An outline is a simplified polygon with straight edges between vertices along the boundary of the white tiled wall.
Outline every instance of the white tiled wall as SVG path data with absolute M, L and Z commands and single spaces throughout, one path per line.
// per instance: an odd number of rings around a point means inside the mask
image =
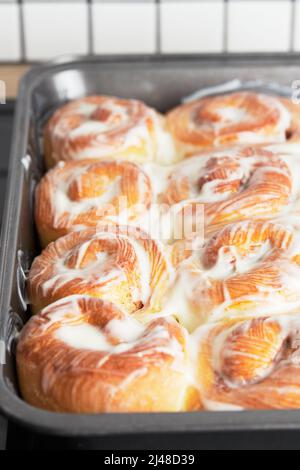
M 88 36 L 87 5 L 85 1 L 65 2 L 41 2 L 27 0 L 23 6 L 23 10 L 25 41 L 25 53 L 27 61 L 33 61 L 42 59 L 46 59 L 63 54 L 86 54 L 88 51 Z
M 162 0 L 161 11 L 161 52 L 172 53 L 222 52 L 223 48 L 224 28 L 224 4 L 223 0 L 188 1 L 183 2 Z
M 95 53 L 99 54 L 208 53 L 233 52 L 275 52 L 300 51 L 300 0 L 61 0 L 0 0 L 0 62 L 11 61 L 33 61 L 44 60 L 63 54 L 78 54 Z
M 295 51 L 300 51 L 300 0 L 296 0 L 295 8 L 294 27 L 294 47 Z
M 239 0 L 230 0 L 228 6 L 228 51 L 233 52 L 284 52 L 289 50 L 291 46 L 291 37 L 290 30 L 292 22 L 292 2 L 284 0 L 247 0 L 243 1 Z
M 95 53 L 112 53 L 155 53 L 156 49 L 156 5 L 155 1 L 139 2 L 105 2 L 97 0 L 93 2 L 92 11 L 92 17 L 94 44 L 93 48 Z
M 12 2 L 0 2 L 0 61 L 16 61 L 20 60 L 21 56 L 20 33 L 20 20 L 19 9 L 17 4 Z

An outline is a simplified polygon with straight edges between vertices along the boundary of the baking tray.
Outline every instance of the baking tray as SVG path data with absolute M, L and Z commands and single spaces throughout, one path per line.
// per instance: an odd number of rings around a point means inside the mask
M 43 411 L 29 406 L 19 396 L 15 368 L 14 354 L 16 338 L 28 316 L 26 309 L 25 278 L 32 259 L 39 251 L 32 215 L 33 190 L 44 170 L 40 141 L 42 123 L 53 110 L 67 100 L 95 93 L 117 95 L 122 97 L 141 99 L 162 111 L 175 106 L 181 98 L 204 86 L 210 86 L 237 78 L 244 80 L 260 79 L 291 86 L 292 81 L 300 78 L 300 55 L 247 57 L 225 55 L 209 57 L 194 56 L 184 57 L 172 56 L 154 57 L 68 58 L 33 68 L 22 80 L 17 103 L 10 163 L 7 200 L 1 239 L 0 338 L 6 344 L 6 364 L 0 367 L 0 408 L 7 417 L 40 436 L 52 435 L 66 446 L 81 448 L 181 448 L 201 448 L 226 445 L 230 447 L 239 443 L 245 447 L 264 442 L 267 434 L 278 449 L 283 436 L 291 443 L 291 435 L 300 437 L 300 411 L 266 411 L 132 414 L 70 415 Z
M 7 430 L 7 423 L 5 419 L 3 419 L 0 415 L 0 451 L 5 449 L 6 444 Z

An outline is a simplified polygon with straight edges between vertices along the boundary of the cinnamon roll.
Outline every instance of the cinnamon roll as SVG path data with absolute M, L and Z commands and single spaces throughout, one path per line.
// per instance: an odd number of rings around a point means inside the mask
M 44 150 L 46 163 L 49 168 L 59 161 L 87 159 L 97 159 L 114 158 L 142 162 L 153 160 L 167 162 L 175 157 L 173 139 L 166 131 L 163 117 L 140 101 L 123 99 L 105 96 L 91 96 L 76 100 L 66 104 L 55 112 L 46 125 L 44 133 Z
M 131 313 L 145 306 L 153 310 L 159 309 L 161 297 L 168 284 L 172 269 L 159 241 L 155 241 L 142 231 L 131 227 L 109 226 L 105 226 L 78 232 L 73 232 L 50 244 L 34 261 L 30 270 L 28 280 L 28 293 L 33 312 L 38 313 L 42 308 L 59 299 L 73 294 L 87 295 L 108 300 L 120 306 L 126 311 Z
M 90 227 L 95 227 L 101 222 L 119 222 L 129 224 L 136 221 L 148 211 L 152 202 L 152 186 L 150 178 L 142 168 L 133 163 L 122 161 L 109 161 L 97 162 L 89 160 L 89 161 L 68 162 L 59 164 L 45 175 L 37 186 L 35 197 L 35 219 L 42 246 L 46 246 L 52 241 L 72 231 Z
M 181 260 L 177 274 L 177 280 L 168 292 L 164 308 L 168 313 L 177 316 L 184 325 L 191 331 L 201 324 L 239 316 L 257 316 L 274 313 L 278 314 L 291 311 L 300 307 L 300 293 L 297 279 L 300 279 L 300 241 L 299 232 L 295 230 L 292 225 L 288 226 L 276 222 L 252 221 L 245 221 L 228 225 L 207 241 L 202 248 L 190 253 Z
M 56 111 L 45 127 L 44 140 L 47 167 L 59 163 L 43 177 L 36 190 L 35 219 L 42 246 L 48 246 L 34 261 L 28 275 L 28 296 L 33 315 L 21 334 L 17 350 L 17 365 L 22 396 L 32 405 L 52 411 L 80 413 L 172 411 L 188 411 L 202 409 L 300 408 L 300 371 L 298 358 L 300 322 L 300 187 L 299 183 L 300 157 L 296 147 L 300 141 L 300 109 L 286 99 L 246 92 L 207 98 L 180 107 L 169 113 L 166 120 L 155 111 L 139 101 L 97 96 L 75 100 Z M 190 157 L 178 164 L 180 157 Z
M 285 141 L 287 144 L 292 143 L 300 143 L 300 113 L 299 104 L 295 103 L 291 100 L 287 98 L 278 97 L 279 100 L 288 111 L 290 113 L 291 119 L 291 123 L 289 128 L 286 133 L 286 137 Z
M 275 409 L 291 409 L 300 408 L 300 363 L 299 348 L 300 314 L 271 316 L 252 319 L 226 321 L 204 326 L 193 334 L 196 348 L 197 378 L 204 406 L 209 410 Z
M 187 372 L 188 368 L 187 337 L 184 329 L 172 319 L 157 318 L 144 325 L 122 311 L 112 303 L 87 297 L 72 296 L 57 302 L 44 309 L 40 315 L 32 317 L 22 332 L 17 349 L 17 360 L 20 388 L 24 399 L 31 405 L 57 412 L 88 413 L 115 412 L 183 411 L 189 409 L 190 398 L 194 393 L 191 387 Z
M 164 202 L 171 205 L 186 201 L 196 207 L 200 204 L 204 204 L 204 220 L 206 231 L 211 232 L 229 223 L 250 218 L 269 218 L 277 216 L 287 209 L 293 198 L 293 177 L 286 156 L 278 155 L 260 148 L 237 148 L 226 151 L 209 154 L 204 158 L 194 157 L 179 165 L 171 175 L 164 196 Z
M 178 150 L 183 156 L 190 156 L 205 150 L 223 146 L 230 146 L 240 144 L 254 144 L 281 143 L 289 141 L 299 140 L 300 120 L 300 107 L 287 99 L 249 92 L 238 92 L 231 94 L 206 98 L 182 105 L 170 112 L 167 117 L 167 125 L 177 144 Z

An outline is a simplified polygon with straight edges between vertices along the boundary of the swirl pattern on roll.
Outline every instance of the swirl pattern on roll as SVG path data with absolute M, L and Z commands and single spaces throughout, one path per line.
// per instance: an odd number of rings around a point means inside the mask
M 48 168 L 52 166 L 59 161 L 64 161 L 86 159 L 101 159 L 114 158 L 142 162 L 162 159 L 168 161 L 174 157 L 174 149 L 171 137 L 165 130 L 164 118 L 156 111 L 137 100 L 128 100 L 106 96 L 91 96 L 73 101 L 58 109 L 49 120 L 44 130 L 44 145 L 45 157 Z
M 45 409 L 54 411 L 80 413 L 121 412 L 162 411 L 186 411 L 189 401 L 189 383 L 187 375 L 187 338 L 184 329 L 172 319 L 155 318 L 146 325 L 141 324 L 109 302 L 88 297 L 74 296 L 57 302 L 48 307 L 39 315 L 32 318 L 22 332 L 17 351 L 19 376 L 24 397 L 28 402 Z M 28 383 L 28 375 L 34 370 L 31 383 Z
M 165 290 L 172 270 L 171 265 L 162 250 L 161 244 L 139 230 L 131 227 L 119 227 L 103 226 L 102 228 L 73 232 L 59 239 L 50 245 L 35 259 L 29 272 L 28 285 L 29 296 L 33 311 L 37 313 L 44 307 L 61 298 L 71 295 L 80 294 L 109 300 L 129 312 L 133 312 L 145 306 L 153 310 L 159 309 L 161 297 Z
M 17 350 L 18 375 L 22 395 L 31 404 L 52 411 L 79 413 L 217 410 L 275 408 L 300 408 L 299 342 L 300 320 L 300 108 L 287 99 L 248 92 L 205 98 L 179 107 L 164 117 L 141 102 L 104 96 L 86 97 L 67 104 L 53 114 L 45 127 L 44 138 L 46 165 L 53 168 L 43 177 L 36 190 L 35 219 L 43 251 L 34 261 L 28 275 L 28 297 L 33 315 L 21 334 Z
M 184 156 L 189 156 L 205 150 L 223 146 L 228 147 L 239 144 L 254 144 L 283 143 L 289 141 L 299 141 L 299 135 L 300 113 L 299 106 L 286 99 L 249 92 L 238 92 L 231 94 L 204 98 L 179 106 L 167 115 L 167 125 L 177 143 L 178 151 Z
M 286 210 L 293 199 L 293 177 L 285 155 L 278 154 L 258 148 L 248 147 L 246 148 L 237 148 L 214 154 L 209 154 L 204 158 L 195 157 L 179 165 L 170 176 L 168 185 L 164 195 L 164 201 L 168 204 L 174 204 L 185 201 L 189 204 L 196 205 L 203 204 L 206 229 L 210 232 L 235 221 L 248 219 L 249 217 L 260 218 L 270 218 L 278 216 Z M 298 162 L 298 172 L 300 167 Z M 292 156 L 289 161 L 293 160 Z
M 300 409 L 300 375 L 299 344 L 300 318 L 299 313 L 292 315 L 275 316 L 251 319 L 226 321 L 203 326 L 193 334 L 196 346 L 198 380 L 204 405 L 207 410 L 276 409 Z
M 295 310 L 300 308 L 300 294 L 297 280 L 300 276 L 300 239 L 299 232 L 295 231 L 292 225 L 289 227 L 276 222 L 245 221 L 228 225 L 207 241 L 201 249 L 190 252 L 182 261 L 177 273 L 177 279 L 169 294 L 166 309 L 170 313 L 175 314 L 191 331 L 200 324 L 229 318 L 249 315 L 258 316 L 266 314 L 278 314 Z
M 148 211 L 153 199 L 151 179 L 144 170 L 136 164 L 128 162 L 106 161 L 101 162 L 87 161 L 79 162 L 68 162 L 59 165 L 45 175 L 37 187 L 35 198 L 35 218 L 41 241 L 43 246 L 72 231 L 90 227 L 95 227 L 100 223 L 106 222 L 129 224 L 134 222 Z

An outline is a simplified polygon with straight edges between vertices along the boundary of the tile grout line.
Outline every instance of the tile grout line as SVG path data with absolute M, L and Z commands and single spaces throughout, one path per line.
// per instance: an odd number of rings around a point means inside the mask
M 88 10 L 87 14 L 88 28 L 88 46 L 89 54 L 93 55 L 94 53 L 94 33 L 92 15 L 93 17 L 93 9 L 92 0 L 87 0 L 87 6 Z
M 20 62 L 26 62 L 26 41 L 25 34 L 24 13 L 24 9 L 23 2 L 22 0 L 18 0 L 18 10 L 19 20 L 20 48 L 20 52 L 21 58 Z
M 226 53 L 228 52 L 228 24 L 229 4 L 229 0 L 223 0 L 224 5 L 223 8 L 223 52 Z
M 18 20 L 19 22 L 19 36 L 20 60 L 14 63 L 28 63 L 27 56 L 26 29 L 25 24 L 25 10 L 26 0 L 16 0 Z M 154 0 L 155 8 L 155 23 L 154 27 L 156 28 L 155 35 L 155 50 L 154 55 L 162 55 L 162 35 L 163 31 L 162 16 L 162 12 L 163 0 Z M 223 6 L 223 13 L 222 52 L 225 54 L 229 52 L 229 43 L 230 33 L 229 15 L 230 1 L 240 3 L 242 3 L 242 0 L 222 0 Z M 89 54 L 95 54 L 95 46 L 94 42 L 95 38 L 94 34 L 93 9 L 93 0 L 84 0 L 87 7 L 87 25 L 88 29 L 87 33 L 88 49 Z M 298 6 L 296 2 L 300 0 L 287 0 L 290 4 L 290 14 L 289 49 L 290 53 L 295 51 L 296 32 L 296 12 Z M 31 0 L 37 3 L 42 3 L 46 0 Z M 77 3 L 78 0 L 69 0 L 70 4 Z M 12 4 L 12 2 L 4 1 L 1 3 Z M 128 3 L 138 0 L 128 0 Z M 103 2 L 108 0 L 102 0 Z
M 160 0 L 156 0 L 156 44 L 156 54 L 159 55 L 161 54 L 161 26 L 162 28 L 161 19 L 161 4 Z

